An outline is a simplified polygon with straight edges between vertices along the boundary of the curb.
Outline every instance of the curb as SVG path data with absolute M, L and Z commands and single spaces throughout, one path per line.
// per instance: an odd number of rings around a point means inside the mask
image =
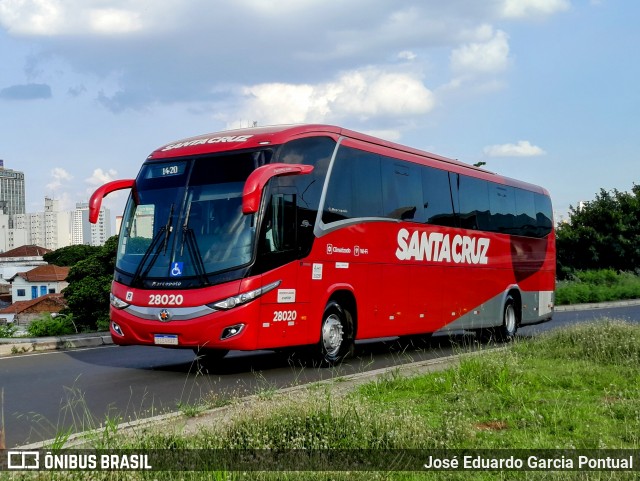
M 555 312 L 566 312 L 586 310 L 612 308 L 640 306 L 640 299 L 631 299 L 633 300 L 613 301 L 609 302 L 595 303 L 575 304 L 571 305 L 555 306 Z
M 95 333 L 91 334 L 63 336 L 57 337 L 35 338 L 20 338 L 0 339 L 0 357 L 29 353 L 62 350 L 60 351 L 82 348 L 88 348 L 104 346 L 113 344 L 111 337 L 109 333 Z

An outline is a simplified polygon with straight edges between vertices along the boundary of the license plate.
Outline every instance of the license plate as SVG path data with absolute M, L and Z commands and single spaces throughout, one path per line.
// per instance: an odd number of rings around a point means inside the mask
M 154 339 L 154 343 L 157 345 L 178 345 L 178 335 L 168 334 L 155 334 Z

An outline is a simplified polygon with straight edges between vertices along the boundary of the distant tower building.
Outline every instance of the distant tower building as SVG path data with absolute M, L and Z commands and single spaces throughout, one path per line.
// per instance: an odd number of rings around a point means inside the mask
M 89 223 L 89 207 L 88 203 L 77 203 L 76 208 L 72 213 L 72 244 L 76 245 L 81 244 L 85 244 L 95 246 L 99 246 L 104 245 L 106 241 L 111 235 L 111 230 L 110 213 L 109 209 L 101 207 L 98 220 L 96 224 Z
M 14 228 L 14 220 L 13 216 L 25 213 L 25 186 L 24 173 L 4 168 L 4 161 L 0 159 L 0 212 L 9 215 L 9 228 Z
M 69 212 L 62 212 L 58 210 L 58 200 L 45 197 L 45 211 L 36 213 L 20 214 L 15 216 L 15 225 L 16 229 L 23 229 L 26 233 L 26 244 L 38 245 L 38 246 L 53 250 L 71 245 L 71 221 Z M 11 247 L 19 247 L 19 245 L 15 245 Z

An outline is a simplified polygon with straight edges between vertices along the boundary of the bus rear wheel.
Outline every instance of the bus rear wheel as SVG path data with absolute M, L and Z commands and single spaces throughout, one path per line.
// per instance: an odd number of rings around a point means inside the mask
M 512 296 L 508 296 L 503 307 L 503 316 L 502 324 L 496 331 L 496 336 L 499 341 L 506 342 L 513 340 L 515 336 L 518 326 L 518 315 L 515 301 Z
M 506 299 L 503 307 L 502 316 L 502 323 L 499 327 L 483 328 L 476 331 L 482 343 L 487 343 L 492 341 L 503 342 L 508 342 L 514 339 L 519 323 L 519 317 L 516 306 L 516 303 L 513 297 L 509 295 Z
M 323 314 L 319 347 L 320 360 L 323 363 L 330 366 L 338 364 L 344 359 L 352 354 L 354 349 L 354 329 L 352 317 L 348 310 L 343 309 L 336 301 L 331 301 L 327 305 Z

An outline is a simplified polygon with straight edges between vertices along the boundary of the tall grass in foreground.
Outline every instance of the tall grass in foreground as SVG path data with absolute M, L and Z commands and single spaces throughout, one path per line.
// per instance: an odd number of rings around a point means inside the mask
M 514 344 L 505 349 L 462 358 L 457 366 L 444 371 L 408 378 L 396 370 L 376 381 L 362 386 L 344 396 L 337 396 L 324 386 L 310 388 L 293 396 L 275 395 L 248 405 L 233 405 L 207 427 L 187 436 L 179 428 L 115 433 L 109 436 L 89 439 L 93 448 L 148 449 L 299 449 L 462 449 L 467 448 L 508 449 L 536 448 L 541 449 L 638 449 L 640 445 L 640 326 L 608 320 L 578 326 Z M 510 472 L 475 471 L 446 473 L 438 472 L 246 472 L 52 473 L 14 475 L 13 479 L 211 479 L 417 479 L 635 479 L 635 473 L 589 472 Z

